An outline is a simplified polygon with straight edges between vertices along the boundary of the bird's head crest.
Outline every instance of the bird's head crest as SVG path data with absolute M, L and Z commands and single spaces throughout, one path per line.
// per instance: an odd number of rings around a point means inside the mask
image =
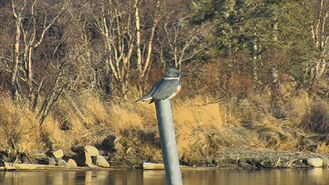
M 178 69 L 173 68 L 169 68 L 166 73 L 165 75 L 165 79 L 166 78 L 178 77 L 178 79 L 181 75 L 180 76 L 180 71 L 176 70 Z

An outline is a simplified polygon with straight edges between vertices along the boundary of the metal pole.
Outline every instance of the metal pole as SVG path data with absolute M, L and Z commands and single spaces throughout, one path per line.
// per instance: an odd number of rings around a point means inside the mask
M 172 116 L 170 101 L 167 99 L 164 100 L 156 101 L 155 104 L 158 122 L 158 125 L 160 133 L 161 145 L 163 157 L 165 168 L 166 173 L 167 185 L 183 185 L 182 181 L 180 169 L 178 156 L 176 144 L 175 135 Z

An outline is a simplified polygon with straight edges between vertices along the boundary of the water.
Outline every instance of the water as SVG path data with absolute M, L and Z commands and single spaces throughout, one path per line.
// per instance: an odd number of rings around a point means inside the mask
M 91 171 L 70 171 L 66 170 L 64 171 L 22 171 L 0 172 L 0 185 L 165 185 L 165 175 L 164 171 L 152 171 L 132 170 Z M 274 170 L 259 170 L 255 171 L 247 170 L 233 170 L 222 169 L 218 170 L 191 170 L 182 172 L 184 185 L 266 185 L 329 185 L 329 169 L 297 169 Z

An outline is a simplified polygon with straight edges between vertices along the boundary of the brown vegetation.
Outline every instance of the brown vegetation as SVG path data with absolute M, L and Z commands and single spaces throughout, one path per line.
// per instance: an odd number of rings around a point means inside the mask
M 328 116 L 329 105 L 310 100 L 304 91 L 296 95 L 286 98 L 284 118 L 276 118 L 269 105 L 270 98 L 267 94 L 251 96 L 239 102 L 232 100 L 228 102 L 217 102 L 210 97 L 198 96 L 191 99 L 173 101 L 173 110 L 179 154 L 182 162 L 191 165 L 199 165 L 206 164 L 209 157 L 218 155 L 218 153 L 226 148 L 270 149 L 280 151 L 309 151 L 328 154 L 328 139 L 323 135 L 327 132 L 326 120 Z M 28 107 L 12 103 L 8 95 L 3 95 L 0 104 L 1 116 L 0 120 L 1 126 L 1 148 L 5 148 L 31 154 L 51 149 L 61 148 L 69 154 L 74 148 L 88 144 L 98 145 L 111 153 L 112 159 L 119 164 L 133 165 L 140 164 L 144 161 L 162 161 L 161 153 L 154 108 L 152 104 L 140 103 L 132 103 L 125 101 L 109 105 L 103 102 L 96 96 L 88 93 L 75 99 L 84 117 L 82 119 L 67 102 L 58 102 L 44 124 L 40 127 L 35 113 L 31 112 Z M 109 136 L 117 139 L 107 144 Z
M 242 1 L 238 3 L 220 3 L 216 0 L 199 1 L 181 0 L 177 1 L 141 0 L 58 1 L 49 3 L 42 0 L 5 0 L 0 2 L 0 96 L 0 149 L 30 154 L 51 149 L 61 148 L 70 153 L 76 147 L 87 144 L 95 144 L 111 153 L 111 159 L 119 164 L 137 164 L 144 160 L 155 161 L 161 160 L 159 136 L 153 104 L 132 103 L 148 90 L 159 79 L 168 67 L 175 67 L 188 74 L 182 81 L 182 91 L 172 102 L 180 159 L 187 164 L 206 164 L 211 156 L 217 156 L 222 149 L 228 147 L 277 150 L 308 151 L 328 154 L 329 86 L 327 80 L 328 42 L 328 3 L 324 1 Z

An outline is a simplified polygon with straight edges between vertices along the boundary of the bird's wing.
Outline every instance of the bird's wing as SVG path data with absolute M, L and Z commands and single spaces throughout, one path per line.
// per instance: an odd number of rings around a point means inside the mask
M 159 80 L 152 88 L 149 92 L 149 93 L 145 95 L 139 99 L 134 102 L 141 101 L 146 101 L 151 100 L 153 96 L 152 96 L 157 89 L 160 83 L 161 85 L 162 81 L 164 81 L 163 79 L 161 80 Z
M 176 90 L 178 85 L 179 85 L 179 80 L 163 80 L 158 86 L 152 95 L 152 99 L 158 100 L 162 100 L 167 98 L 171 96 Z

